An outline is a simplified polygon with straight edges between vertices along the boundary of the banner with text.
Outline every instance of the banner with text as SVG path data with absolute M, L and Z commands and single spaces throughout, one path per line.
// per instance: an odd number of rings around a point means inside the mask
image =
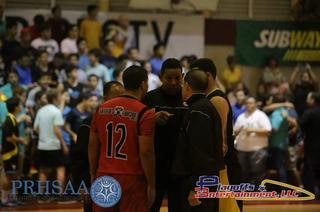
M 261 66 L 265 65 L 268 57 L 275 56 L 280 63 L 318 62 L 320 62 L 320 32 L 319 23 L 306 23 L 284 22 L 254 21 L 238 21 L 236 28 L 236 42 L 235 53 L 238 61 L 237 62 L 244 65 Z
M 133 27 L 142 59 L 147 59 L 152 55 L 153 47 L 157 42 L 165 42 L 167 47 L 165 57 L 175 57 L 179 58 L 184 55 L 194 54 L 199 57 L 202 57 L 204 52 L 204 18 L 200 15 L 187 15 L 165 14 L 152 14 L 124 13 L 130 18 L 130 23 Z M 5 11 L 6 18 L 14 19 L 23 25 L 32 25 L 33 23 L 32 19 L 37 14 L 42 14 L 47 17 L 50 15 L 50 10 L 35 10 L 9 9 Z M 81 18 L 85 17 L 85 11 L 63 11 L 63 16 L 72 23 L 76 23 Z M 103 26 L 106 22 L 110 22 L 117 19 L 120 13 L 111 13 L 100 13 L 98 18 L 102 25 Z

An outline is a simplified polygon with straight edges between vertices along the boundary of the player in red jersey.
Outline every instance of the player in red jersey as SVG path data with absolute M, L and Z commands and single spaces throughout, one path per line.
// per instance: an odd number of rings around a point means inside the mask
M 89 142 L 89 156 L 90 172 L 92 180 L 100 176 L 109 176 L 113 177 L 121 184 L 122 194 L 120 201 L 114 207 L 108 208 L 102 208 L 96 205 L 93 206 L 94 211 L 147 212 L 153 202 L 155 194 L 155 169 L 154 148 L 153 139 L 155 122 L 154 111 L 147 108 L 140 100 L 146 93 L 148 89 L 148 74 L 144 69 L 138 66 L 131 66 L 124 71 L 123 76 L 123 81 L 125 89 L 125 95 L 110 100 L 100 105 L 94 118 L 92 124 Z

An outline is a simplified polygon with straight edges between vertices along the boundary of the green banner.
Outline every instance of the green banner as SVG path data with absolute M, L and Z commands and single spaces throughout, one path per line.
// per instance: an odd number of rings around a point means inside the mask
M 262 66 L 266 65 L 267 58 L 274 55 L 280 63 L 289 63 L 294 64 L 300 62 L 320 62 L 320 23 L 307 23 L 285 22 L 255 21 L 238 21 L 236 27 L 236 43 L 235 52 L 238 63 L 243 65 L 258 66 Z

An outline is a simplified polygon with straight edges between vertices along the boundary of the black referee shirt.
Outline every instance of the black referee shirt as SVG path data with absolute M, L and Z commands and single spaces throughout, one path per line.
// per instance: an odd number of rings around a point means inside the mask
M 172 173 L 175 178 L 186 180 L 187 182 L 188 189 L 193 190 L 195 186 L 195 183 L 200 175 L 218 175 L 219 171 L 224 167 L 223 160 L 222 146 L 221 123 L 220 117 L 214 106 L 211 103 L 204 94 L 194 94 L 187 102 L 190 107 L 186 114 L 180 131 L 179 140 L 177 144 L 177 149 L 173 165 Z

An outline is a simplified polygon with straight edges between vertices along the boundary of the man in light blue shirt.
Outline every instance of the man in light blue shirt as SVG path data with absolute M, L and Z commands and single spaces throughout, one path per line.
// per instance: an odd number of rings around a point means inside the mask
M 12 71 L 10 73 L 9 71 L 8 77 L 8 81 L 5 85 L 0 88 L 0 92 L 4 94 L 7 98 L 8 99 L 12 98 L 13 96 L 13 89 L 15 86 L 19 86 L 18 81 L 18 74 L 16 72 Z
M 90 65 L 86 70 L 86 72 L 88 76 L 93 75 L 95 75 L 99 77 L 98 88 L 101 95 L 103 94 L 103 84 L 109 81 L 110 81 L 110 76 L 107 67 L 99 63 L 100 53 L 101 52 L 97 49 L 94 49 L 89 52 Z

